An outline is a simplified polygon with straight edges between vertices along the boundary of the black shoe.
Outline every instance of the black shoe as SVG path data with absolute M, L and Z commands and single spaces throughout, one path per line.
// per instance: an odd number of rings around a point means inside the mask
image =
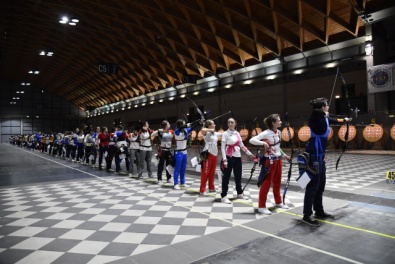
M 317 211 L 315 212 L 315 216 L 316 218 L 325 219 L 335 219 L 335 217 L 333 215 L 329 214 L 324 211 Z
M 320 223 L 316 220 L 314 220 L 310 217 L 312 216 L 304 216 L 302 220 L 307 224 L 311 225 L 312 226 L 319 227 L 320 225 Z

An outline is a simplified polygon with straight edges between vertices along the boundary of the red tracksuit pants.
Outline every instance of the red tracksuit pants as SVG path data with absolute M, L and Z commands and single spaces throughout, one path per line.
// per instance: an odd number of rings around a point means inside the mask
M 202 162 L 201 177 L 200 192 L 202 193 L 206 191 L 207 180 L 208 181 L 209 189 L 210 190 L 215 190 L 214 177 L 215 172 L 216 170 L 217 160 L 217 156 L 215 156 L 210 153 L 208 153 L 208 155 L 207 160 L 206 160 Z
M 267 177 L 263 183 L 260 188 L 259 196 L 259 200 L 258 207 L 261 208 L 266 208 L 266 203 L 267 197 L 271 184 L 273 184 L 273 186 L 272 186 L 275 202 L 277 204 L 281 204 L 282 200 L 280 191 L 281 187 L 282 165 L 282 160 L 280 159 L 278 160 L 274 160 L 272 165 L 271 163 L 270 168 L 268 175 L 267 176 Z M 266 163 L 265 166 L 268 166 L 270 161 L 266 159 Z

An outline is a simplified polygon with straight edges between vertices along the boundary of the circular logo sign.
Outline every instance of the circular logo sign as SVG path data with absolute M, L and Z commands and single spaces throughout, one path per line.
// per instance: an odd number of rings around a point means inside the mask
M 381 88 L 385 86 L 389 81 L 390 76 L 390 72 L 384 69 L 379 69 L 374 72 L 371 78 L 372 85 L 376 87 L 377 88 Z

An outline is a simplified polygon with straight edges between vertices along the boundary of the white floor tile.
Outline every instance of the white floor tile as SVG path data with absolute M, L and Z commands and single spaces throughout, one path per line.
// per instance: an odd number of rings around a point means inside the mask
M 120 215 L 125 216 L 139 216 L 143 215 L 146 211 L 144 210 L 126 210 Z
M 17 262 L 17 264 L 30 264 L 34 263 L 41 264 L 49 264 L 51 263 L 64 254 L 64 252 L 48 251 L 39 251 L 39 250 L 34 252 Z
M 96 232 L 93 230 L 87 230 L 77 229 L 73 229 L 59 237 L 60 238 L 65 239 L 82 240 L 86 239 L 88 237 L 94 233 Z
M 113 242 L 124 243 L 140 244 L 145 238 L 148 235 L 145 233 L 137 233 L 123 232 L 125 233 L 121 233 L 118 237 L 113 240 Z
M 51 238 L 35 237 L 31 237 L 11 247 L 13 249 L 20 249 L 33 250 L 37 250 L 49 243 L 53 241 L 56 238 Z
M 116 219 L 117 215 L 95 215 L 95 216 L 89 219 L 88 221 L 105 222 L 111 222 L 115 217 Z
M 182 226 L 207 226 L 208 220 L 209 219 L 197 218 L 187 218 L 183 221 Z
M 169 211 L 171 208 L 171 206 L 163 205 L 154 205 L 148 210 L 153 211 Z
M 28 226 L 37 222 L 41 220 L 40 219 L 30 218 L 22 218 L 24 219 L 19 219 L 13 222 L 7 224 L 7 225 L 12 226 Z
M 151 231 L 150 233 L 157 234 L 177 234 L 177 233 L 180 228 L 180 226 L 176 225 L 155 225 L 155 226 Z
M 102 231 L 109 231 L 122 232 L 128 228 L 131 224 L 127 223 L 121 223 L 113 222 L 105 225 L 99 230 Z
M 80 212 L 80 214 L 92 214 L 97 215 L 106 210 L 107 209 L 97 208 L 88 208 Z
M 72 253 L 91 254 L 97 254 L 104 248 L 109 244 L 109 242 L 89 241 L 81 241 L 81 242 L 68 251 L 68 252 Z
M 46 202 L 39 204 L 36 206 L 45 207 L 54 207 L 62 203 L 60 202 Z
M 51 227 L 54 228 L 63 228 L 72 229 L 78 226 L 83 223 L 84 223 L 84 221 L 76 220 L 65 220 L 61 222 L 60 222 L 53 226 Z
M 167 212 L 164 216 L 164 217 L 175 218 L 186 218 L 189 213 L 189 212 L 172 211 L 171 211 Z
M 40 212 L 50 212 L 57 213 L 65 210 L 69 208 L 67 207 L 59 207 L 53 206 L 55 207 L 50 207 L 43 210 Z
M 75 215 L 75 213 L 58 213 L 54 214 L 46 218 L 47 219 L 61 220 L 65 220 Z
M 29 237 L 33 236 L 47 229 L 46 227 L 35 227 L 27 226 L 12 233 L 7 236 L 14 236 Z
M 4 211 L 22 211 L 32 207 L 33 206 L 29 206 L 17 205 L 19 206 L 15 206 L 8 208 L 4 209 Z
M 133 252 L 131 255 L 132 256 L 143 253 L 154 250 L 160 248 L 164 247 L 166 245 L 152 245 L 144 244 L 140 244 Z
M 195 235 L 176 235 L 172 242 L 171 243 L 171 244 L 175 244 L 177 243 L 186 241 L 192 239 L 199 237 L 201 236 Z
M 161 219 L 161 217 L 147 217 L 141 216 L 143 217 L 140 217 L 133 223 L 138 224 L 157 224 Z
M 21 212 L 17 212 L 6 216 L 8 218 L 24 218 L 36 213 L 37 212 L 27 211 L 19 211 Z
M 108 256 L 102 255 L 98 255 L 94 257 L 86 264 L 100 264 L 109 263 L 123 258 L 125 257 Z
M 95 205 L 95 203 L 81 203 L 77 204 L 71 207 L 78 208 L 89 208 Z
M 116 204 L 109 208 L 110 209 L 117 209 L 124 210 L 128 209 L 132 207 L 132 205 L 124 204 Z

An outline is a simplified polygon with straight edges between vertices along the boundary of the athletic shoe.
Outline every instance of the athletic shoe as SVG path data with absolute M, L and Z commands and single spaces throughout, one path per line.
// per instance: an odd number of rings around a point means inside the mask
M 180 186 L 177 184 L 175 185 L 174 185 L 173 189 L 178 190 L 180 190 Z
M 160 180 L 156 183 L 159 185 L 163 185 L 163 184 L 162 180 Z
M 315 216 L 316 218 L 325 219 L 335 219 L 335 217 L 333 215 L 329 214 L 324 211 L 317 211 L 315 212 Z
M 221 202 L 227 204 L 231 204 L 232 203 L 226 196 L 221 198 Z
M 200 192 L 199 196 L 207 196 L 209 195 L 205 192 Z
M 170 183 L 172 184 L 173 183 L 172 179 L 170 179 L 165 182 Z
M 319 227 L 320 225 L 320 224 L 317 220 L 313 220 L 311 216 L 307 216 L 305 215 L 302 220 L 303 220 L 303 222 L 312 226 Z
M 125 176 L 127 175 L 127 173 L 123 171 L 121 171 L 117 173 L 118 175 Z
M 186 188 L 189 187 L 185 184 L 182 184 L 181 183 L 180 188 Z
M 237 197 L 237 199 L 242 199 L 247 200 L 250 198 L 246 196 L 245 196 L 242 194 L 238 194 Z
M 209 192 L 212 193 L 216 193 L 216 189 L 210 189 Z
M 289 206 L 285 204 L 281 204 L 283 203 L 279 204 L 276 204 L 275 207 L 283 209 L 289 209 Z
M 271 211 L 266 208 L 258 208 L 257 211 L 262 214 L 269 215 L 273 214 L 271 212 Z
M 106 169 L 107 172 L 111 173 L 116 172 L 112 169 Z

